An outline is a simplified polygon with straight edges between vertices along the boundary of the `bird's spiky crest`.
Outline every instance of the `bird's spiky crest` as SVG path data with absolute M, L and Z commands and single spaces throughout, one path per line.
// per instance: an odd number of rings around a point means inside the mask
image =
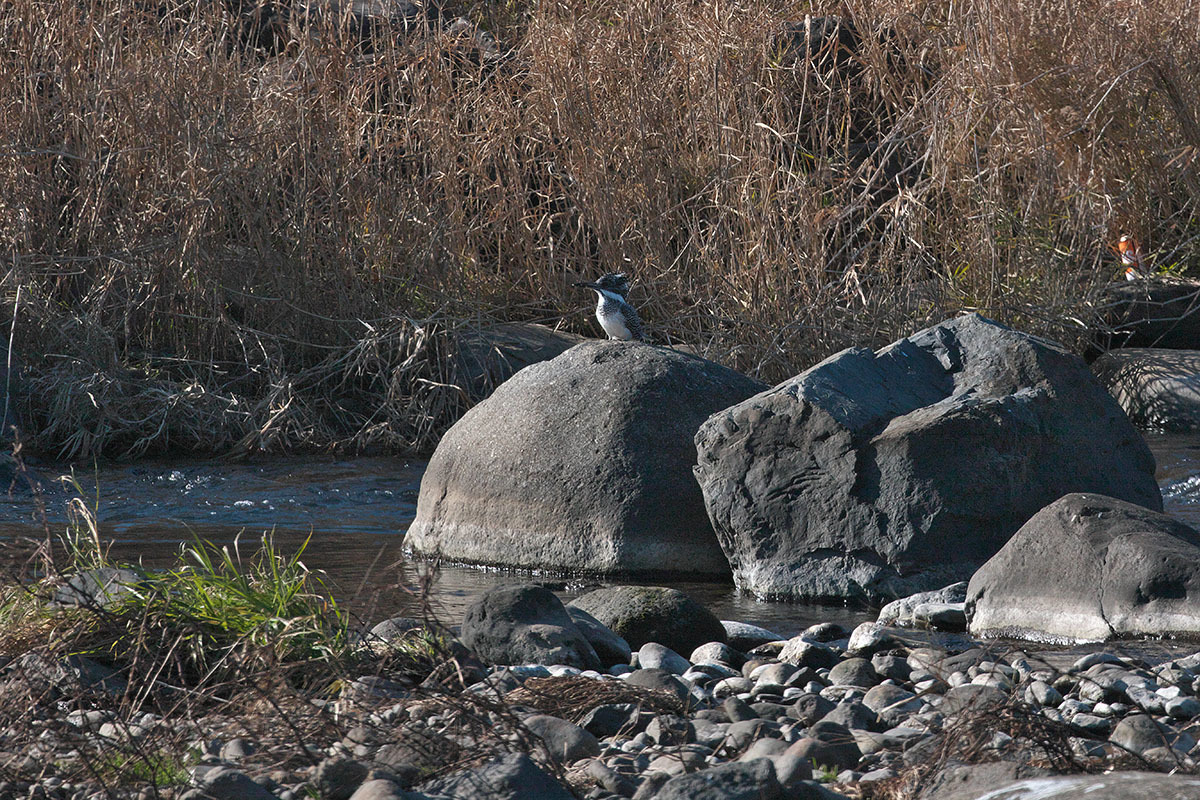
M 623 296 L 627 294 L 629 290 L 629 282 L 626 273 L 608 273 L 597 279 L 596 284 L 599 288 L 615 292 Z

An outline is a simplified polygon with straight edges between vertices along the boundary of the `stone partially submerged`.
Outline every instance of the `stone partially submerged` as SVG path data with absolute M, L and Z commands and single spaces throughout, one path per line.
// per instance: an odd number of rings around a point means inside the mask
M 587 613 L 619 635 L 633 647 L 638 648 L 649 642 L 656 642 L 681 653 L 690 653 L 698 646 L 711 642 L 725 642 L 727 635 L 722 624 L 710 610 L 677 589 L 648 586 L 610 586 L 591 591 L 570 602 L 569 606 Z
M 1200 282 L 1179 280 L 1152 279 L 1136 281 L 1121 281 L 1106 287 L 1101 300 L 1106 323 L 1103 331 L 1097 333 L 1095 344 L 1103 351 L 1126 347 L 1149 348 L 1190 349 L 1197 347 L 1200 340 Z
M 761 383 L 704 359 L 636 342 L 588 341 L 553 359 L 523 369 L 467 414 L 444 435 L 423 476 L 415 519 L 408 532 L 405 545 L 420 553 L 473 563 L 597 573 L 675 572 L 728 575 L 728 566 L 706 515 L 703 499 L 690 471 L 695 461 L 694 433 L 706 417 L 763 389 Z
M 487 663 L 504 665 L 537 664 L 560 664 L 585 669 L 597 669 L 602 666 L 597 654 L 584 633 L 576 625 L 558 598 L 548 589 L 535 585 L 496 587 L 475 599 L 465 612 L 460 635 L 463 643 Z
M 847 349 L 784 383 L 711 417 L 696 435 L 699 462 L 696 471 L 713 524 L 740 588 L 762 595 L 803 598 L 842 597 L 892 598 L 966 579 L 1039 509 L 1070 491 L 1105 493 L 1158 511 L 1162 508 L 1152 457 L 1140 435 L 1081 360 L 1054 343 L 1017 332 L 974 314 L 941 323 L 878 351 Z
M 1043 641 L 1079 642 L 1152 635 L 1200 638 L 1200 533 L 1169 516 L 1108 497 L 1073 493 L 1051 504 L 1028 521 L 1010 541 L 970 579 L 967 600 L 970 633 L 976 636 L 1030 638 Z

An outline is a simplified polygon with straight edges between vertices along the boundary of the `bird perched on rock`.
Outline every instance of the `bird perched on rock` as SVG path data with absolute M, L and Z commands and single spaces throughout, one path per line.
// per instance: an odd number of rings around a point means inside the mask
M 574 286 L 592 289 L 598 296 L 596 316 L 600 324 L 610 339 L 645 341 L 645 337 L 641 321 L 636 311 L 628 302 L 629 283 L 625 273 L 612 273 L 601 276 L 595 283 L 577 282 Z
M 1116 249 L 1120 256 L 1126 280 L 1131 281 L 1147 278 L 1148 275 L 1143 266 L 1143 255 L 1140 245 L 1132 237 L 1125 235 L 1119 239 Z

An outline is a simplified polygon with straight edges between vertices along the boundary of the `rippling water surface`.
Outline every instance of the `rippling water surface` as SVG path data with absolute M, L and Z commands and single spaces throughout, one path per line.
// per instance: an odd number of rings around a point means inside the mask
M 402 558 L 402 535 L 413 517 L 424 462 L 389 458 L 330 459 L 306 458 L 232 464 L 217 461 L 157 462 L 74 468 L 74 478 L 86 501 L 97 508 L 102 531 L 118 560 L 140 560 L 152 567 L 170 562 L 181 544 L 198 538 L 252 552 L 262 534 L 271 532 L 277 544 L 290 551 L 307 543 L 304 563 L 325 572 L 340 598 L 367 621 L 416 611 L 418 604 L 409 591 L 419 583 L 421 567 Z M 850 626 L 874 616 L 869 609 L 763 602 L 742 595 L 726 583 L 665 581 L 710 606 L 720 617 L 760 624 L 786 636 L 819 621 L 834 621 Z M 1158 476 L 1167 512 L 1200 529 L 1200 436 L 1151 435 L 1147 438 L 1158 462 Z M 457 624 L 470 598 L 496 584 L 528 581 L 528 574 L 443 566 L 432 592 L 433 608 L 446 623 Z M 41 519 L 29 497 L 0 498 L 0 542 L 44 537 Z M 47 525 L 55 533 L 65 526 L 66 489 L 45 497 Z M 564 600 L 596 586 L 595 582 L 557 582 L 556 587 Z M 48 479 L 71 474 L 69 467 L 43 465 L 38 468 Z

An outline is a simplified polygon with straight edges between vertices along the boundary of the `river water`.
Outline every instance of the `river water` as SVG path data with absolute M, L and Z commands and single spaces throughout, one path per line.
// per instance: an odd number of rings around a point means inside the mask
M 172 563 L 181 545 L 200 539 L 252 553 L 265 533 L 273 536 L 276 544 L 287 553 L 306 545 L 302 559 L 311 569 L 323 571 L 339 599 L 365 622 L 419 613 L 425 601 L 445 624 L 457 625 L 470 598 L 495 585 L 530 581 L 528 573 L 442 566 L 423 601 L 418 592 L 428 569 L 403 557 L 402 535 L 413 517 L 424 462 L 391 458 L 326 459 L 309 457 L 266 460 L 258 463 L 228 463 L 217 461 L 144 461 L 128 465 L 75 466 L 37 465 L 44 477 L 72 476 L 77 488 L 50 491 L 44 498 L 44 516 L 28 496 L 0 497 L 0 566 L 20 567 L 21 541 L 43 539 L 66 528 L 66 501 L 76 492 L 97 512 L 102 534 L 115 560 L 140 561 L 150 568 Z M 664 581 L 709 606 L 720 618 L 751 622 L 789 636 L 816 622 L 833 621 L 849 627 L 875 617 L 872 609 L 758 601 L 740 593 L 727 583 Z M 1159 465 L 1157 474 L 1167 512 L 1200 529 L 1200 435 L 1146 435 Z M 581 580 L 551 582 L 565 600 L 601 584 Z

